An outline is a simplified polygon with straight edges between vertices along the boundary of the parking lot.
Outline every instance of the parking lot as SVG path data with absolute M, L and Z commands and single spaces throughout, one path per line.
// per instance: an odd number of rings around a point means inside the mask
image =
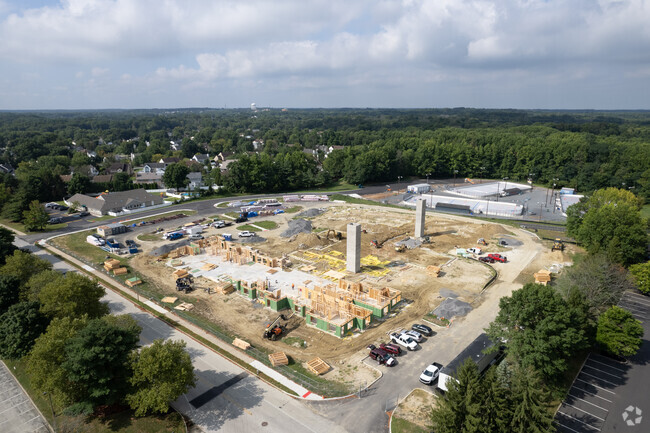
M 650 367 L 647 362 L 650 358 L 650 347 L 648 341 L 650 334 L 650 324 L 647 319 L 650 311 L 650 299 L 637 293 L 625 292 L 618 305 L 628 310 L 644 325 L 645 336 L 640 351 L 626 361 L 621 361 L 595 353 L 589 355 L 556 415 L 555 421 L 558 432 L 569 433 L 585 433 L 618 431 L 641 432 L 648 432 L 648 423 L 643 421 L 643 411 L 650 411 L 647 396 L 647 390 L 650 385 Z
M 33 404 L 31 400 L 23 391 L 7 368 L 4 363 L 0 363 L 0 431 L 7 433 L 46 433 L 50 431 L 44 419 Z

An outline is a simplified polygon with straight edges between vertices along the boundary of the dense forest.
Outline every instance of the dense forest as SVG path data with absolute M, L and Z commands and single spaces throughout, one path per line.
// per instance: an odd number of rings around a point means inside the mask
M 611 186 L 630 189 L 645 199 L 650 193 L 650 112 L 637 112 L 486 110 L 458 108 L 406 110 L 379 109 L 229 110 L 196 109 L 168 110 L 13 112 L 0 112 L 0 163 L 9 163 L 17 169 L 15 179 L 1 178 L 0 200 L 28 183 L 34 185 L 25 199 L 60 199 L 66 188 L 57 178 L 59 174 L 70 174 L 70 167 L 90 162 L 101 168 L 114 161 L 115 155 L 134 153 L 135 166 L 167 156 L 190 157 L 197 153 L 233 152 L 237 160 L 221 180 L 228 191 L 271 192 L 326 185 L 340 178 L 354 184 L 394 181 L 399 176 L 442 178 L 454 176 L 525 180 L 531 177 L 535 183 L 575 187 L 580 193 Z M 79 149 L 97 152 L 94 161 L 79 153 Z M 253 140 L 260 140 L 264 144 L 254 152 Z M 178 150 L 170 149 L 170 140 L 181 144 Z

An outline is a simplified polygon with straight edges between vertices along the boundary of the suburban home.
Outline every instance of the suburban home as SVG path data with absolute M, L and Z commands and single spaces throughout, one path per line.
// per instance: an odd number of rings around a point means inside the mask
M 145 163 L 143 167 L 143 172 L 147 173 L 151 173 L 164 174 L 166 167 L 167 166 L 163 163 Z
M 188 182 L 187 189 L 190 190 L 196 190 L 200 189 L 203 185 L 202 178 L 202 173 L 200 172 L 191 172 L 186 176 L 189 180 L 189 184 Z
M 164 164 L 165 168 L 171 164 L 179 163 L 180 159 L 176 157 L 169 157 L 167 158 L 161 158 L 158 162 L 162 164 Z
M 91 165 L 84 165 L 76 168 L 77 169 L 73 168 L 72 174 L 77 173 L 87 176 L 91 178 L 99 174 L 99 170 L 93 166 Z
M 87 150 L 86 151 L 85 150 L 86 154 L 89 158 L 96 158 L 98 156 L 96 152 L 95 151 Z
M 176 142 L 172 140 L 170 142 L 170 149 L 173 151 L 177 151 L 181 149 L 181 142 Z
M 230 152 L 225 151 L 221 152 L 215 157 L 215 161 L 218 162 L 225 161 L 229 157 L 234 155 L 234 152 Z
M 108 167 L 107 172 L 109 174 L 114 174 L 123 172 L 128 174 L 132 174 L 131 164 L 121 163 L 114 163 Z
M 101 194 L 96 198 L 88 195 L 80 194 L 76 194 L 64 201 L 69 205 L 76 202 L 94 216 L 102 216 L 108 214 L 119 214 L 139 209 L 163 204 L 163 200 L 162 196 L 148 193 L 145 189 L 136 189 L 132 190 Z
M 67 183 L 71 181 L 72 175 L 60 175 L 61 180 L 65 183 Z
M 253 140 L 252 144 L 255 151 L 256 149 L 256 151 L 261 149 L 264 145 L 264 141 L 260 139 L 256 139 L 257 140 Z
M 209 155 L 207 154 L 195 154 L 193 158 L 191 159 L 193 160 L 200 164 L 205 164 L 209 159 Z
M 100 175 L 94 176 L 91 180 L 92 183 L 108 183 L 112 182 L 113 178 L 113 174 L 106 174 L 104 175 Z
M 223 174 L 224 173 L 228 171 L 228 167 L 229 165 L 238 160 L 231 159 L 230 160 L 226 160 L 221 162 L 220 166 L 220 170 Z
M 135 179 L 134 184 L 147 184 L 156 183 L 159 188 L 165 187 L 162 180 L 163 174 L 157 173 L 152 173 L 138 172 Z

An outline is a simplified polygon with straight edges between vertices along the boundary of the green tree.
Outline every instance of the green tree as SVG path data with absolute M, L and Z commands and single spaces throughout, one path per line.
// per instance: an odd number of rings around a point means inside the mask
M 514 375 L 512 394 L 512 420 L 508 432 L 525 433 L 547 433 L 553 431 L 552 427 L 553 417 L 547 408 L 550 402 L 549 393 L 545 391 L 544 387 L 536 371 L 531 368 L 520 368 L 518 373 Z
M 67 273 L 65 276 L 61 274 L 57 277 L 52 276 L 53 278 L 50 282 L 43 286 L 38 294 L 38 299 L 41 305 L 41 312 L 51 317 L 66 317 L 79 318 L 85 315 L 91 319 L 100 317 L 110 313 L 106 303 L 101 302 L 101 298 L 105 295 L 105 290 L 98 284 L 96 280 L 92 280 L 85 276 L 77 273 Z
M 167 188 L 172 188 L 179 189 L 184 188 L 190 180 L 186 178 L 190 171 L 186 165 L 179 163 L 171 164 L 165 169 L 165 173 L 163 175 L 163 182 Z
M 65 360 L 61 365 L 68 379 L 74 384 L 78 392 L 78 400 L 72 409 L 79 412 L 88 413 L 99 404 L 113 404 L 121 400 L 129 390 L 127 385 L 130 372 L 128 360 L 130 352 L 137 347 L 139 338 L 138 334 L 112 325 L 101 319 L 93 319 L 74 336 L 65 342 Z
M 145 347 L 138 351 L 132 352 L 130 359 L 133 374 L 129 381 L 135 391 L 126 396 L 126 400 L 137 416 L 142 416 L 148 413 L 166 413 L 169 409 L 169 403 L 175 400 L 195 384 L 195 377 L 190 355 L 185 351 L 186 343 L 181 341 L 169 341 L 155 340 L 151 346 Z
M 133 189 L 133 182 L 129 174 L 124 172 L 119 172 L 114 174 L 112 179 L 111 186 L 113 191 L 124 191 L 128 190 Z
M 628 265 L 638 262 L 644 257 L 648 241 L 647 230 L 647 221 L 640 215 L 641 201 L 629 191 L 612 188 L 597 190 L 590 198 L 584 198 L 577 204 L 568 208 L 567 213 L 567 230 L 569 235 L 577 239 L 585 248 L 591 254 L 603 252 L 614 262 Z
M 14 240 L 14 233 L 10 230 L 0 226 L 0 266 L 5 264 L 6 257 L 12 254 L 18 248 L 13 244 Z
M 37 338 L 27 360 L 27 367 L 32 384 L 41 392 L 47 392 L 59 407 L 67 407 L 77 399 L 76 385 L 69 380 L 66 372 L 61 366 L 66 359 L 65 352 L 65 345 L 68 340 L 76 335 L 80 330 L 86 326 L 88 321 L 85 317 L 80 319 L 65 317 L 53 319 L 43 334 Z
M 48 324 L 47 318 L 40 313 L 38 303 L 34 302 L 22 302 L 13 305 L 4 313 L 0 317 L 0 358 L 19 359 L 28 354 L 36 339 L 46 328 Z
M 630 312 L 617 306 L 612 306 L 599 317 L 596 337 L 596 341 L 610 353 L 619 356 L 631 356 L 635 354 L 641 346 L 643 333 L 643 328 L 640 321 L 636 320 Z
M 566 301 L 552 287 L 533 284 L 527 284 L 521 289 L 513 291 L 512 296 L 500 298 L 500 311 L 487 330 L 488 335 L 495 341 L 507 341 L 507 350 L 522 367 L 533 367 L 543 375 L 546 380 L 551 381 L 557 380 L 568 367 L 567 360 L 579 350 L 586 348 L 589 343 L 584 325 Z
M 23 212 L 23 221 L 25 228 L 29 231 L 41 231 L 48 225 L 49 216 L 47 212 L 41 204 L 37 200 L 33 200 L 29 206 L 29 210 Z
M 19 281 L 15 276 L 0 275 L 0 314 L 2 314 L 8 310 L 11 306 L 19 302 L 20 286 Z
M 22 287 L 27 284 L 27 283 L 31 277 L 43 271 L 52 269 L 51 263 L 32 254 L 21 250 L 15 250 L 13 255 L 5 257 L 6 262 L 0 269 L 0 275 L 8 275 L 15 276 L 19 281 Z
M 630 266 L 629 270 L 637 287 L 642 293 L 646 294 L 650 294 L 650 262 L 647 262 Z
M 458 369 L 456 373 L 457 381 L 451 380 L 447 382 L 448 391 L 438 401 L 438 405 L 433 410 L 431 416 L 434 431 L 438 433 L 475 432 L 480 432 L 481 393 L 482 389 L 477 366 L 471 359 L 467 359 Z
M 89 177 L 80 173 L 74 173 L 71 178 L 67 185 L 67 190 L 68 194 L 72 195 L 77 194 L 84 194 L 90 190 L 91 182 Z

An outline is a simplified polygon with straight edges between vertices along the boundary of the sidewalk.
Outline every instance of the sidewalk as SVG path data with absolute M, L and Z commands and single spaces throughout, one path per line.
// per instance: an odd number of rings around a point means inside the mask
M 280 383 L 297 394 L 299 398 L 310 400 L 323 400 L 323 397 L 315 394 L 269 367 L 229 344 L 219 339 L 213 335 L 192 323 L 187 321 L 164 308 L 151 300 L 142 300 L 146 305 L 156 311 L 162 314 L 166 317 L 181 324 L 197 335 L 209 341 L 249 365 L 253 368 Z M 138 293 L 114 280 L 108 276 L 98 272 L 82 262 L 60 250 L 47 244 L 43 240 L 38 243 L 49 251 L 60 256 L 70 262 L 90 273 L 95 277 L 109 284 L 106 288 L 114 291 L 119 294 L 125 293 L 134 298 L 139 299 L 140 297 Z

